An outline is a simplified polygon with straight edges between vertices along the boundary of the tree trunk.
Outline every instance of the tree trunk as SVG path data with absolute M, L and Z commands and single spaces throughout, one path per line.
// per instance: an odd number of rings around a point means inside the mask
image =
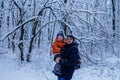
M 35 34 L 38 23 L 39 20 L 37 18 L 34 24 L 34 26 L 32 30 L 32 37 L 30 41 L 29 52 L 27 55 L 27 61 L 30 62 L 30 58 L 32 50 L 33 44 L 32 46 L 35 36 Z
M 116 34 L 115 31 L 116 27 L 115 23 L 116 25 L 115 18 L 115 0 L 112 0 L 112 11 L 113 15 L 112 20 L 113 32 L 113 38 Z
M 13 40 L 14 40 L 16 33 L 14 33 L 12 37 L 12 43 L 11 41 L 12 46 L 13 54 L 15 50 L 15 45 Z
M 24 61 L 24 54 L 23 50 L 24 52 L 23 43 L 24 30 L 24 29 L 22 25 L 21 32 L 20 41 L 23 41 L 21 42 L 20 43 L 18 46 L 20 50 L 20 57 L 21 61 Z

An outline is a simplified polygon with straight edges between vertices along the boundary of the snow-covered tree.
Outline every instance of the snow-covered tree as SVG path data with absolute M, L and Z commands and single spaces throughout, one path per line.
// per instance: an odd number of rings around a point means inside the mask
M 90 0 L 92 1 L 86 0 L 1 0 L 0 3 L 0 41 L 1 47 L 10 48 L 15 54 L 16 52 L 19 57 L 21 61 L 23 61 L 27 59 L 27 61 L 30 61 L 32 57 L 32 51 L 38 48 L 42 52 L 40 53 L 44 52 L 44 51 L 43 47 L 47 47 L 48 54 L 45 54 L 50 56 L 51 54 L 51 45 L 52 41 L 55 39 L 57 31 L 63 31 L 65 35 L 69 34 L 73 34 L 76 38 L 79 44 L 80 55 L 86 64 L 87 65 L 89 65 L 89 63 L 96 64 L 103 63 L 105 59 L 111 56 L 112 55 L 119 57 L 119 53 L 120 43 L 119 41 L 120 37 L 120 19 L 119 21 L 120 9 L 119 0 Z M 5 46 L 1 45 L 5 43 Z M 41 56 L 42 54 L 37 53 Z

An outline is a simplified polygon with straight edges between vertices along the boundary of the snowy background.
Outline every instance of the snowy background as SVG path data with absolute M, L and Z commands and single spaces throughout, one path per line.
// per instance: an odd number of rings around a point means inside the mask
M 55 63 L 53 60 L 53 56 L 51 53 L 51 45 L 53 41 L 56 37 L 56 35 L 59 31 L 63 31 L 64 35 L 73 34 L 76 38 L 77 43 L 78 41 L 80 54 L 82 61 L 81 68 L 74 73 L 72 80 L 120 80 L 120 0 L 0 0 L 0 80 L 57 80 L 57 78 L 52 72 L 53 67 Z

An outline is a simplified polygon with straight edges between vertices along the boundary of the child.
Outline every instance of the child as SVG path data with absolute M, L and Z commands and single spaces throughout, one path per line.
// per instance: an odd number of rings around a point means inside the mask
M 63 33 L 61 32 L 60 31 L 57 35 L 56 39 L 55 40 L 52 45 L 52 52 L 54 55 L 59 54 L 61 53 L 61 49 L 64 48 L 64 47 L 66 44 Z
M 60 54 L 62 53 L 60 52 L 64 50 L 61 50 L 65 48 L 64 47 L 66 44 L 63 33 L 61 32 L 60 31 L 57 35 L 56 39 L 55 40 L 52 45 L 52 52 L 55 57 L 57 56 L 58 58 L 58 56 L 61 57 Z M 60 65 L 57 63 L 56 62 L 53 72 L 55 75 L 60 75 L 61 73 L 61 65 Z

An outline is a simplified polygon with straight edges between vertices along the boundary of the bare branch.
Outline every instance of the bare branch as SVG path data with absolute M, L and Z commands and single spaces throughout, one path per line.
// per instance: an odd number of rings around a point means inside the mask
M 45 7 L 49 1 L 50 0 L 47 0 L 44 5 Z
M 21 9 L 19 5 L 17 4 L 15 0 L 12 0 L 18 9 L 21 11 Z
M 27 1 L 28 0 L 23 1 L 21 0 L 23 6 L 24 5 L 25 5 Z

